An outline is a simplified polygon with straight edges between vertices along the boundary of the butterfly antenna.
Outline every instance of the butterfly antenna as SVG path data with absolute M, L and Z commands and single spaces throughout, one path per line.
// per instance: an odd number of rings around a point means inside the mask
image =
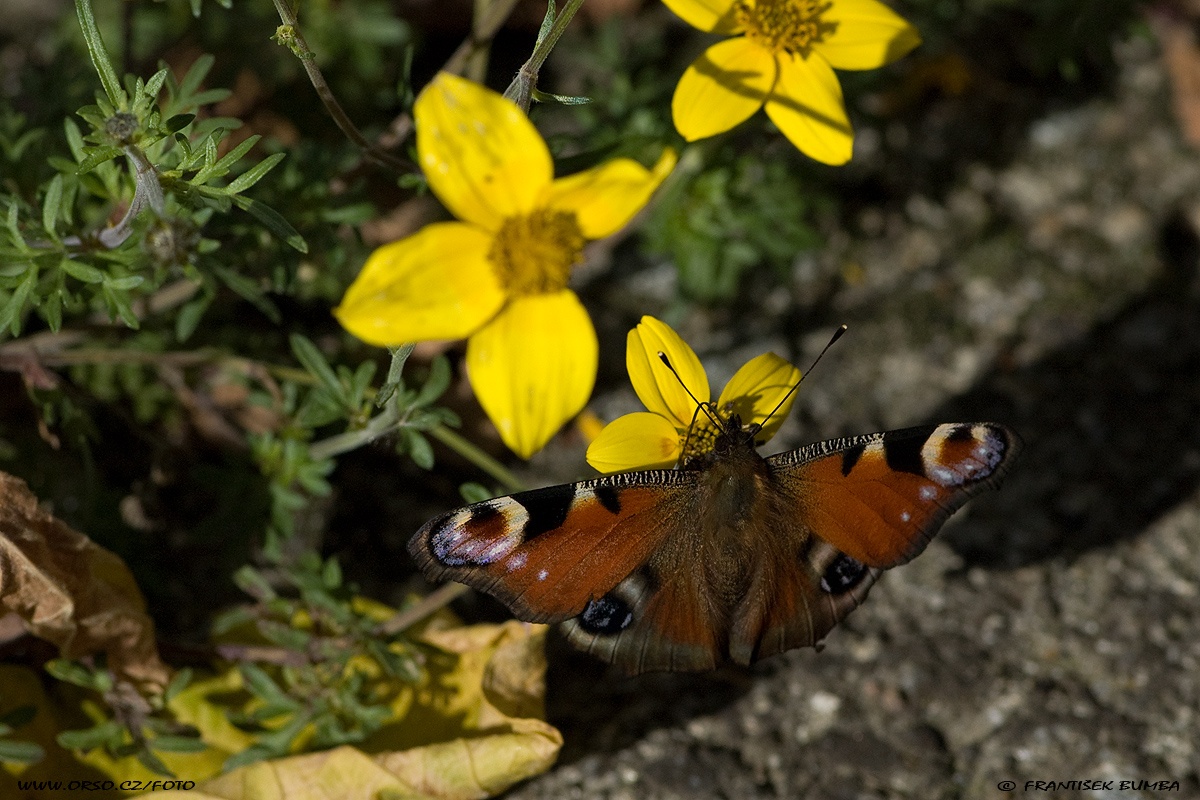
M 690 390 L 686 384 L 672 365 L 664 352 L 658 351 L 657 356 L 667 368 L 676 378 L 679 382 L 681 386 L 688 395 L 697 404 L 697 411 L 703 410 L 706 415 L 711 420 L 718 430 L 722 429 L 722 422 L 713 414 L 709 403 L 700 401 L 696 397 Z M 695 420 L 695 412 L 693 418 L 693 425 Z M 689 425 L 689 436 L 691 427 Z
M 814 360 L 807 371 L 803 372 L 800 379 L 791 388 L 772 411 L 765 417 L 759 427 L 760 431 L 766 422 L 780 410 L 790 397 L 798 388 L 806 376 L 812 371 L 832 345 L 838 341 L 848 328 L 847 324 L 842 324 L 834 333 L 829 341 Z

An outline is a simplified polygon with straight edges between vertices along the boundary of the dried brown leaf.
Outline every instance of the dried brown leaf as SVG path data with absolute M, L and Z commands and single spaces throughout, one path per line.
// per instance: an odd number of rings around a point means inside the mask
M 66 659 L 104 652 L 109 669 L 119 678 L 133 683 L 144 695 L 161 694 L 171 674 L 159 658 L 155 644 L 152 621 L 146 613 L 142 597 L 129 570 L 119 558 L 39 507 L 37 499 L 22 480 L 0 471 L 0 610 L 18 614 L 32 634 L 55 644 Z

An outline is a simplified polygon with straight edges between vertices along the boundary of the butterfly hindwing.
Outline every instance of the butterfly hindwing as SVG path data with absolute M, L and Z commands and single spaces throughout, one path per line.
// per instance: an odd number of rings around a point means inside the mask
M 995 484 L 1021 446 L 1013 431 L 995 423 L 948 423 L 828 441 L 767 459 L 783 490 L 794 504 L 800 521 L 819 537 L 859 563 L 882 569 L 904 563 L 920 553 L 945 520 L 981 489 Z

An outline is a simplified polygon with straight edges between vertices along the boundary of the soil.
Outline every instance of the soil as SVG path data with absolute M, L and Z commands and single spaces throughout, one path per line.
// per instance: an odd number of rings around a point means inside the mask
M 717 387 L 748 357 L 770 349 L 806 365 L 841 321 L 851 329 L 802 388 L 796 411 L 771 445 L 778 450 L 829 437 L 931 422 L 996 419 L 1019 430 L 1027 447 L 1000 491 L 979 498 L 955 516 L 920 558 L 883 576 L 868 601 L 828 637 L 824 651 L 793 651 L 754 666 L 700 675 L 655 674 L 624 679 L 558 641 L 551 651 L 547 712 L 567 740 L 556 768 L 505 795 L 508 800 L 728 798 L 1101 798 L 1200 797 L 1200 296 L 1195 275 L 1200 251 L 1200 155 L 1183 143 L 1170 109 L 1168 81 L 1154 41 L 1142 38 L 1118 46 L 1119 73 L 1108 97 L 1037 110 L 1008 157 L 962 164 L 926 194 L 910 194 L 902 206 L 863 206 L 851 223 L 831 230 L 829 247 L 798 259 L 790 283 L 758 298 L 749 313 L 691 311 L 676 327 L 698 349 Z M 590 285 L 596 308 L 665 304 L 673 294 L 673 267 L 663 264 L 639 269 L 634 291 Z M 530 464 L 529 484 L 557 482 L 579 462 L 578 446 L 560 443 Z M 599 396 L 593 407 L 606 419 L 637 407 L 626 384 Z M 860 157 L 869 162 L 895 131 L 859 133 Z M 819 313 L 803 301 L 832 287 Z M 1029 781 L 1098 783 L 1039 787 Z M 624 352 L 616 336 L 603 351 Z

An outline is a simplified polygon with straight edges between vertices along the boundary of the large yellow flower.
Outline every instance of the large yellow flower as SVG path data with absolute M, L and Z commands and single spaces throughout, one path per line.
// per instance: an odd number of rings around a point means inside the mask
M 860 70 L 876 68 L 902 57 L 921 42 L 916 29 L 877 0 L 663 0 L 668 7 L 689 24 L 706 32 L 740 36 L 711 45 L 684 73 L 674 93 L 672 108 L 676 129 L 690 142 L 732 129 L 765 105 L 767 115 L 796 147 L 814 159 L 829 164 L 843 164 L 851 158 L 853 132 L 846 114 L 840 85 L 833 69 Z
M 627 414 L 608 424 L 587 450 L 587 461 L 601 472 L 668 467 L 710 452 L 718 430 L 687 392 L 703 403 L 709 401 L 710 389 L 705 370 L 693 350 L 668 325 L 652 317 L 644 316 L 638 326 L 627 336 L 627 367 L 635 392 L 649 411 Z M 787 395 L 801 378 L 801 371 L 774 353 L 765 353 L 744 364 L 727 384 L 714 407 L 723 419 L 737 413 L 743 425 L 757 424 L 764 425 L 755 440 L 760 444 L 771 438 L 787 416 L 796 395 Z M 658 354 L 664 353 L 678 377 L 663 363 Z
M 435 223 L 402 240 L 380 247 L 370 257 L 334 313 L 345 328 L 368 343 L 390 346 L 419 340 L 469 338 L 466 357 L 468 374 L 479 401 L 509 447 L 527 459 L 585 404 L 593 387 L 598 359 L 596 335 L 588 314 L 567 283 L 572 268 L 581 262 L 585 241 L 605 237 L 624 227 L 675 165 L 675 153 L 667 150 L 652 171 L 629 159 L 615 159 L 581 173 L 555 180 L 550 152 L 534 126 L 514 103 L 467 79 L 442 73 L 421 93 L 414 106 L 418 159 L 433 192 L 460 221 Z

